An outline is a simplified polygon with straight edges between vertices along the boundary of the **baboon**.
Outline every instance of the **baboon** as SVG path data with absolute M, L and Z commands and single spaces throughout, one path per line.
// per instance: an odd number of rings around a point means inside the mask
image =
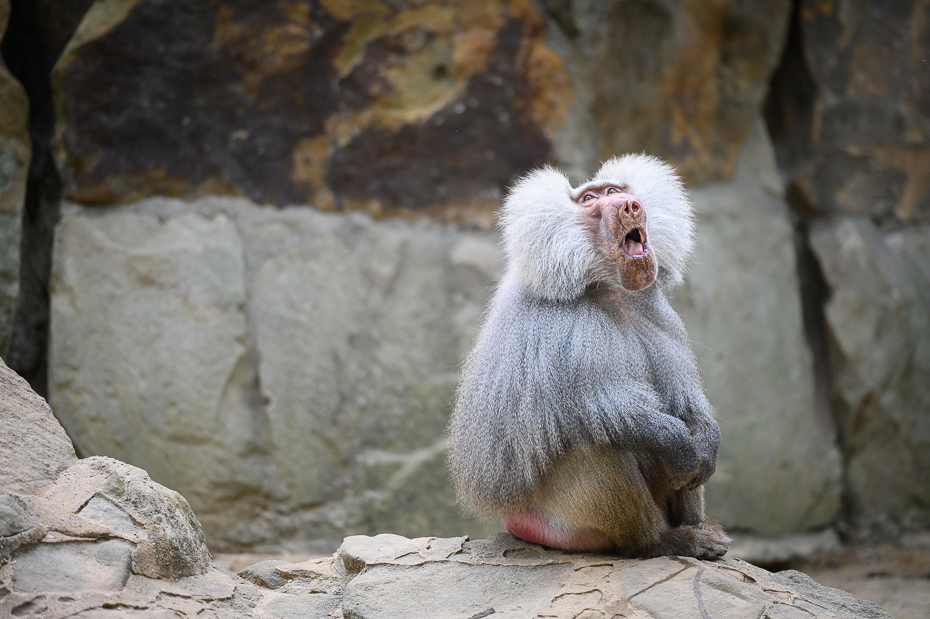
M 689 197 L 669 164 L 647 155 L 628 155 L 606 161 L 591 181 L 573 189 L 567 178 L 551 167 L 533 171 L 517 182 L 504 201 L 499 224 L 508 265 L 491 301 L 477 340 L 463 367 L 449 428 L 450 464 L 460 502 L 481 517 L 500 517 L 512 535 L 543 546 L 580 551 L 605 550 L 639 558 L 672 554 L 713 559 L 726 553 L 730 540 L 718 524 L 705 519 L 702 487 L 713 473 L 721 434 L 704 391 L 683 323 L 662 293 L 680 282 L 693 245 L 694 219 Z

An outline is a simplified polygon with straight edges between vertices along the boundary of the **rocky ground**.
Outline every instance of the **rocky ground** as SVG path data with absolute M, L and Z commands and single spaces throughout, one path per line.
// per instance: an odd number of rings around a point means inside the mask
M 792 560 L 776 565 L 769 564 L 764 567 L 797 570 L 806 574 L 822 585 L 844 590 L 859 598 L 874 602 L 898 619 L 925 619 L 930 616 L 930 531 L 903 536 L 898 542 L 878 545 L 840 548 L 816 559 Z M 222 553 L 215 555 L 216 563 L 231 571 L 239 572 L 259 562 L 273 560 L 297 563 L 323 557 L 294 554 Z

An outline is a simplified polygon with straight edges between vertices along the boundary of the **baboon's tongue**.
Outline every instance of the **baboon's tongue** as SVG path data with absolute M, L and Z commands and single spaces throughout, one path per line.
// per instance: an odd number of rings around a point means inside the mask
M 639 229 L 633 229 L 625 238 L 623 244 L 624 253 L 632 257 L 639 257 L 645 254 L 645 250 L 642 241 L 642 234 Z

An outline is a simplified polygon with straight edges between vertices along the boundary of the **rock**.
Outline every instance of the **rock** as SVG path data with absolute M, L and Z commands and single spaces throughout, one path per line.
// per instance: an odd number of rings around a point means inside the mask
M 93 203 L 123 202 L 154 194 L 192 197 L 212 193 L 235 194 L 278 205 L 314 202 L 321 206 L 366 208 L 374 212 L 447 207 L 451 218 L 464 217 L 462 207 L 475 204 L 487 211 L 513 177 L 547 160 L 552 130 L 561 124 L 567 104 L 568 79 L 557 56 L 544 44 L 544 23 L 526 0 L 452 4 L 435 1 L 398 8 L 385 3 L 354 4 L 332 1 L 294 4 L 278 1 L 247 9 L 233 2 L 192 1 L 179 6 L 152 0 L 120 0 L 94 4 L 64 53 L 57 74 L 63 176 L 69 199 Z
M 716 471 L 706 489 L 708 515 L 728 526 L 768 535 L 822 528 L 835 521 L 840 505 L 840 462 L 832 422 L 815 407 L 812 355 L 804 339 L 793 233 L 771 147 L 759 122 L 745 144 L 732 181 L 697 187 L 692 194 L 698 217 L 697 242 L 689 275 L 683 289 L 675 292 L 673 304 L 682 315 L 700 365 L 707 394 L 718 415 L 723 437 Z
M 154 483 L 144 471 L 109 458 L 91 457 L 77 462 L 60 474 L 53 484 L 37 494 L 0 493 L 0 545 L 5 559 L 17 552 L 13 574 L 19 590 L 42 591 L 55 583 L 69 591 L 81 590 L 98 581 L 116 590 L 122 588 L 130 572 L 152 578 L 175 580 L 204 573 L 212 559 L 206 547 L 200 525 L 184 498 L 175 492 Z M 24 540 L 14 539 L 33 530 L 37 533 Z M 39 541 L 43 543 L 29 548 L 25 547 Z M 98 562 L 102 571 L 96 572 Z
M 643 149 L 671 160 L 693 182 L 728 178 L 756 116 L 783 43 L 791 5 L 787 0 L 749 5 L 733 0 L 710 3 L 690 0 L 675 8 L 656 2 L 543 2 L 545 18 L 526 0 L 495 0 L 489 4 L 425 2 L 402 6 L 326 1 L 292 10 L 282 1 L 264 4 L 260 15 L 231 3 L 187 2 L 183 8 L 150 0 L 97 3 L 86 16 L 57 69 L 61 163 L 68 198 L 85 203 L 124 202 L 155 194 L 189 197 L 218 193 L 243 195 L 259 203 L 313 203 L 320 208 L 361 208 L 377 215 L 421 211 L 447 219 L 487 221 L 504 188 L 518 175 L 551 159 L 585 176 L 605 157 Z
M 926 18 L 926 5 L 918 0 L 894 2 L 843 0 L 828 3 L 804 0 L 799 7 L 798 63 L 782 84 L 774 87 L 781 100 L 780 127 L 776 129 L 786 143 L 786 166 L 791 184 L 797 191 L 798 205 L 817 214 L 896 219 L 901 222 L 930 222 L 930 75 L 925 64 L 930 52 L 930 23 Z
M 49 592 L 76 593 L 88 590 L 118 591 L 124 587 L 130 575 L 131 555 L 136 545 L 121 539 L 72 542 L 61 542 L 53 544 L 40 544 L 18 553 L 11 569 L 16 592 L 33 593 L 45 593 Z
M 27 176 L 31 152 L 31 145 L 28 129 L 29 104 L 22 86 L 9 72 L 0 57 L 0 110 L 4 110 L 0 117 L 0 356 L 6 356 L 12 329 L 13 317 L 19 293 L 20 261 L 20 245 Z M 9 0 L 0 0 L 0 40 L 6 30 L 11 4 Z
M 287 583 L 288 579 L 279 573 L 276 568 L 280 566 L 289 566 L 290 564 L 285 561 L 279 560 L 267 560 L 255 564 L 244 569 L 238 572 L 239 576 L 257 585 L 271 589 L 278 589 Z
M 420 531 L 487 533 L 487 529 L 457 511 L 446 475 L 444 428 L 460 360 L 467 350 L 500 264 L 495 235 L 424 222 L 376 221 L 361 213 L 335 215 L 301 207 L 267 212 L 244 200 L 215 198 L 193 204 L 159 198 L 104 213 L 69 205 L 57 233 L 53 294 L 51 400 L 81 453 L 113 455 L 147 469 L 155 480 L 180 489 L 200 515 L 212 542 L 223 548 L 266 543 L 315 541 L 314 550 L 331 551 L 347 532 L 372 531 L 385 526 L 408 535 Z
M 926 227 L 880 228 L 868 219 L 839 218 L 818 223 L 811 232 L 811 245 L 832 293 L 825 309 L 831 344 L 832 381 L 844 454 L 847 462 L 846 482 L 853 522 L 865 528 L 876 527 L 883 533 L 895 533 L 898 528 L 925 528 L 930 525 L 930 509 L 925 498 L 930 495 L 930 427 L 927 423 L 930 402 L 930 296 L 930 231 Z
M 579 104 L 571 108 L 570 115 L 556 141 L 555 157 L 581 180 L 605 158 L 628 152 L 646 152 L 670 160 L 690 184 L 730 178 L 742 145 L 753 126 L 767 90 L 769 77 L 780 55 L 790 12 L 790 2 L 747 3 L 736 0 L 715 1 L 689 0 L 672 4 L 652 1 L 596 2 L 549 0 L 542 3 L 553 20 L 553 45 L 566 60 Z
M 77 459 L 71 441 L 57 421 L 45 400 L 32 391 L 26 382 L 0 360 L 0 490 L 24 494 L 38 493 L 53 482 L 62 471 L 73 464 Z
M 335 559 L 335 569 L 350 554 L 357 563 L 345 586 L 342 609 L 344 616 L 357 619 L 380 617 L 489 617 L 499 616 L 614 617 L 736 617 L 759 616 L 784 617 L 891 617 L 872 603 L 857 600 L 841 591 L 824 588 L 796 573 L 772 574 L 738 559 L 728 558 L 713 562 L 677 557 L 665 557 L 648 560 L 625 560 L 605 555 L 589 555 L 550 551 L 515 539 L 504 533 L 473 542 L 430 538 L 407 539 L 382 535 L 364 540 L 348 537 Z M 440 554 L 434 551 L 436 545 L 445 548 Z M 368 551 L 350 550 L 362 546 Z
M 5 563 L 21 547 L 29 546 L 38 542 L 45 537 L 47 531 L 36 512 L 18 496 L 4 492 L 0 492 L 0 564 Z

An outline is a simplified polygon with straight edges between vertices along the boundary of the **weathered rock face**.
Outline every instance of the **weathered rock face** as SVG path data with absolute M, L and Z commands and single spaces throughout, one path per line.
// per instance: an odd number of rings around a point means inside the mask
M 5 356 L 11 335 L 14 313 L 19 293 L 20 257 L 20 245 L 22 230 L 22 217 L 31 145 L 28 130 L 28 103 L 25 93 L 19 83 L 9 72 L 0 57 L 0 151 L 0 356 Z M 0 0 L 0 39 L 5 32 L 10 10 L 10 0 Z
M 840 432 L 847 461 L 847 484 L 854 520 L 862 526 L 894 527 L 899 524 L 909 528 L 930 527 L 930 379 L 930 230 L 923 228 L 883 229 L 866 219 L 842 218 L 816 225 L 810 242 L 833 294 L 825 309 L 831 344 L 835 395 Z
M 815 398 L 814 371 L 829 367 L 805 342 L 791 224 L 765 138 L 751 133 L 772 71 L 786 37 L 790 2 L 747 3 L 736 0 L 497 0 L 486 2 L 349 3 L 333 0 L 264 3 L 260 9 L 237 2 L 96 1 L 62 57 L 55 79 L 59 118 L 58 153 L 67 196 L 83 205 L 70 207 L 58 229 L 53 292 L 50 395 L 80 454 L 107 454 L 130 461 L 188 496 L 216 543 L 254 545 L 281 539 L 313 539 L 330 548 L 346 534 L 391 529 L 408 535 L 487 532 L 452 508 L 443 465 L 443 429 L 457 369 L 499 268 L 492 232 L 413 221 L 420 216 L 489 228 L 502 191 L 515 176 L 549 160 L 580 180 L 609 155 L 642 150 L 668 158 L 690 182 L 703 222 L 691 283 L 677 295 L 725 434 L 719 468 L 707 492 L 709 511 L 730 526 L 767 533 L 815 529 L 835 521 L 839 511 L 840 459 L 828 404 Z M 840 212 L 920 223 L 928 202 L 926 28 L 926 2 L 801 3 L 789 51 L 798 59 L 772 86 L 783 101 L 784 126 L 774 131 L 795 204 L 818 216 Z M 907 370 L 888 370 L 888 380 L 869 394 L 867 410 L 886 400 L 900 404 L 919 427 L 924 399 Z M 852 463 L 859 455 L 855 406 L 841 413 L 843 455 Z M 248 199 L 132 202 L 148 195 L 194 197 L 231 193 Z M 913 450 L 901 448 L 886 477 L 909 474 Z M 924 342 L 919 319 L 908 319 L 907 342 Z M 906 497 L 893 512 L 909 519 L 919 500 Z M 834 373 L 842 400 L 851 389 Z M 127 203 L 95 211 L 84 206 Z
M 930 74 L 925 65 L 930 52 L 930 6 L 919 0 L 896 2 L 860 2 L 848 0 L 827 3 L 805 0 L 801 2 L 800 27 L 805 69 L 810 71 L 810 93 L 800 101 L 785 94 L 793 121 L 784 140 L 794 145 L 789 178 L 799 191 L 799 202 L 815 213 L 894 218 L 902 222 L 930 221 Z
M 240 3 L 196 1 L 179 6 L 151 0 L 122 0 L 93 6 L 59 64 L 62 165 L 68 198 L 93 203 L 123 201 L 153 193 L 188 196 L 219 192 L 245 195 L 258 202 L 356 205 L 379 211 L 396 207 L 460 206 L 495 198 L 514 175 L 544 162 L 550 150 L 550 134 L 564 116 L 567 79 L 558 59 L 543 43 L 543 21 L 524 0 L 504 0 L 488 4 L 427 2 L 400 8 L 385 3 L 274 2 L 251 8 Z
M 101 213 L 69 206 L 58 229 L 53 287 L 51 400 L 81 454 L 110 454 L 146 468 L 155 479 L 182 490 L 202 516 L 212 539 L 232 544 L 254 544 L 295 536 L 333 548 L 347 531 L 362 532 L 388 527 L 401 532 L 484 530 L 462 517 L 453 505 L 444 465 L 446 412 L 457 378 L 457 366 L 468 345 L 500 264 L 494 234 L 462 233 L 431 223 L 373 222 L 367 215 L 325 215 L 309 208 L 268 212 L 239 199 L 213 199 L 194 204 L 156 199 L 125 210 Z
M 840 459 L 830 418 L 819 415 L 815 405 L 811 353 L 804 339 L 793 234 L 770 143 L 759 122 L 744 147 L 732 181 L 703 186 L 692 191 L 698 219 L 696 254 L 685 287 L 674 295 L 674 305 L 685 321 L 702 373 L 707 393 L 717 412 L 723 437 L 716 472 L 706 490 L 708 514 L 729 527 L 749 528 L 760 533 L 782 533 L 826 526 L 836 518 L 840 504 Z

